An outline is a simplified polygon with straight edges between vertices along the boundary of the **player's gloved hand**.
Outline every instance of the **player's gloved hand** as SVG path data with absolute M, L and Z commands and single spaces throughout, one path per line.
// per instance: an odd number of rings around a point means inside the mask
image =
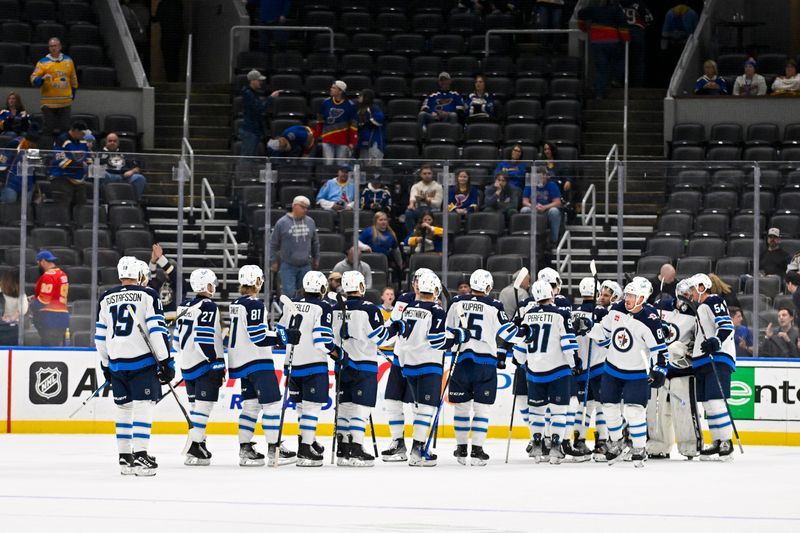
M 499 357 L 497 361 L 497 368 L 500 369 L 506 369 L 506 358 L 504 357 Z
M 110 368 L 101 364 L 101 370 L 105 380 L 109 383 L 111 383 L 111 378 L 112 380 Z
M 527 341 L 529 339 L 530 331 L 530 326 L 526 324 L 521 324 L 517 327 L 519 328 L 518 335 Z
M 581 316 L 574 319 L 574 324 L 576 335 L 580 336 L 584 335 L 590 331 L 593 324 L 592 320 L 590 318 Z
M 662 387 L 664 384 L 666 379 L 667 369 L 665 366 L 657 366 L 652 367 L 648 378 L 650 383 L 650 387 L 656 389 Z
M 471 336 L 469 330 L 462 328 L 447 328 L 447 331 L 451 333 L 455 338 L 460 345 L 470 340 Z
M 225 370 L 224 361 L 221 360 L 217 360 L 212 363 L 211 369 L 208 373 L 210 382 L 220 387 L 224 384 Z
M 171 383 L 175 376 L 174 362 L 173 358 L 169 357 L 158 365 L 158 369 L 157 376 L 160 382 L 163 384 Z
M 293 329 L 285 329 L 286 339 L 286 343 L 284 344 L 291 345 L 296 345 L 300 343 L 301 337 L 301 331 L 298 329 L 293 328 Z
M 720 351 L 721 347 L 720 340 L 716 337 L 709 337 L 701 343 L 701 347 L 702 353 L 707 355 L 711 355 Z
M 574 376 L 578 376 L 583 373 L 582 362 L 578 356 L 576 356 L 578 355 L 574 356 L 574 361 L 573 374 Z
M 348 325 L 345 321 L 342 326 L 340 331 L 340 335 L 342 340 L 347 340 L 351 338 L 349 331 Z
M 340 358 L 341 355 L 338 349 L 339 348 L 334 348 L 330 353 L 329 351 L 329 356 L 333 361 L 338 362 Z
M 391 322 L 388 328 L 390 332 L 391 336 L 398 335 L 402 335 L 405 333 L 406 325 L 403 320 L 396 320 Z

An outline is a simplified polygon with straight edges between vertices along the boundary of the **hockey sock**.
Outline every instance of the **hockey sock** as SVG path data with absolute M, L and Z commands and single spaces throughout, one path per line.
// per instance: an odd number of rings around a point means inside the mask
M 298 420 L 301 436 L 301 443 L 310 445 L 314 443 L 319 415 L 323 404 L 311 402 L 303 402 L 302 414 Z
M 607 425 L 607 429 L 610 436 L 613 441 L 616 441 L 622 438 L 623 421 L 620 404 L 604 403 L 603 406 L 603 411 Z
M 430 432 L 434 416 L 436 412 L 436 408 L 432 406 L 420 404 L 414 409 L 413 418 L 413 432 L 412 434 L 413 440 L 425 442 L 427 439 Z
M 251 442 L 258 419 L 261 408 L 256 398 L 242 401 L 242 411 L 239 417 L 238 427 L 239 443 L 247 443 Z
M 405 421 L 402 402 L 394 400 L 386 400 L 385 405 L 385 410 L 389 423 L 389 427 L 392 439 L 395 440 L 404 438 L 404 423 Z
M 551 412 L 549 406 L 547 406 L 545 412 L 545 420 L 544 435 L 548 437 L 552 435 L 551 422 Z
M 624 408 L 625 418 L 628 423 L 632 446 L 635 448 L 645 448 L 647 437 L 647 431 L 646 410 L 644 406 L 636 404 L 625 404 Z
M 566 423 L 564 435 L 569 439 L 571 439 L 573 433 L 577 411 L 579 405 L 577 396 L 571 396 L 569 405 L 567 410 L 565 423 Z
M 349 402 L 345 403 L 340 403 L 338 411 L 337 426 L 337 435 L 341 435 L 345 439 L 350 433 L 350 420 L 353 404 Z
M 731 440 L 733 435 L 732 430 L 731 421 L 725 406 L 725 400 L 715 399 L 703 402 L 705 412 L 708 423 L 709 430 L 711 434 L 712 440 Z
M 350 411 L 350 424 L 349 428 L 352 442 L 360 445 L 364 442 L 366 427 L 368 421 L 370 408 L 366 406 L 364 406 L 352 403 Z
M 557 436 L 563 441 L 567 425 L 567 415 L 569 407 L 565 405 L 555 405 L 551 404 L 549 407 L 550 411 L 550 436 L 554 437 Z
M 206 433 L 206 426 L 208 422 L 210 413 L 215 403 L 201 400 L 195 400 L 193 408 L 190 412 L 190 418 L 193 427 L 189 432 L 190 437 L 193 442 L 201 442 L 205 439 Z
M 530 418 L 530 429 L 532 434 L 543 434 L 545 429 L 546 424 L 545 419 L 546 415 L 545 414 L 546 406 L 542 405 L 543 406 L 529 406 Z
M 531 424 L 528 403 L 528 396 L 519 395 L 514 397 L 515 407 L 520 413 L 523 421 L 527 427 L 531 430 L 531 438 L 533 434 Z
M 589 410 L 587 414 L 593 414 L 595 431 L 596 431 L 595 440 L 599 439 L 608 440 L 608 433 L 604 414 L 601 403 L 596 401 L 591 401 L 589 404 Z M 587 415 L 587 431 L 588 431 L 589 420 Z
M 482 447 L 486 439 L 489 425 L 489 415 L 490 405 L 474 402 L 474 415 L 472 421 L 472 445 L 475 446 Z
M 116 428 L 116 440 L 118 447 L 119 453 L 132 453 L 133 404 L 129 402 L 125 404 L 116 406 L 115 416 Z
M 273 444 L 278 442 L 278 434 L 280 427 L 280 422 L 281 402 L 277 401 L 266 404 L 261 404 L 261 409 L 263 410 L 262 421 L 262 427 L 267 444 Z
M 472 402 L 468 401 L 469 402 L 458 403 L 454 404 L 454 428 L 457 445 L 465 445 L 468 443 L 470 427 L 470 409 Z
M 134 400 L 133 403 L 132 441 L 134 453 L 141 451 L 147 451 L 149 444 L 155 402 L 148 400 Z

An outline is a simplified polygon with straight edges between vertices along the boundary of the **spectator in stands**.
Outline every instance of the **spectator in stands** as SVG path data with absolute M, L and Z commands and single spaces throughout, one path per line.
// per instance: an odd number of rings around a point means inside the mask
M 271 26 L 278 26 L 285 25 L 288 17 L 291 6 L 291 0 L 260 0 L 260 25 Z M 263 51 L 267 51 L 273 41 L 277 48 L 284 44 L 287 38 L 285 31 L 260 31 L 259 34 L 261 38 L 261 47 Z
M 121 152 L 119 146 L 119 138 L 118 134 L 111 132 L 106 136 L 104 149 L 99 153 L 100 162 L 105 168 L 105 179 L 107 183 L 120 182 L 126 182 L 131 184 L 135 191 L 137 200 L 141 201 L 146 184 L 146 179 L 142 173 L 140 165 L 138 161 L 132 158 L 132 154 L 127 155 Z
M 733 95 L 738 96 L 762 96 L 767 94 L 767 88 L 765 78 L 761 75 L 756 73 L 756 68 L 757 64 L 754 58 L 748 58 L 744 64 L 744 73 L 736 78 L 733 89 Z
M 650 280 L 653 288 L 653 293 L 650 297 L 649 302 L 652 304 L 659 298 L 661 294 L 666 294 L 675 299 L 676 295 L 675 291 L 677 284 L 677 276 L 676 270 L 671 263 L 664 263 L 661 267 L 658 274 L 654 279 Z
M 85 130 L 84 133 L 84 138 L 83 140 L 85 141 L 90 152 L 94 151 L 94 146 L 96 141 L 95 137 L 91 131 L 91 130 Z
M 624 77 L 624 51 L 623 42 L 629 40 L 630 36 L 625 15 L 618 3 L 593 4 L 578 11 L 579 28 L 584 31 L 589 31 L 593 58 L 595 65 L 594 91 L 596 100 L 606 98 L 606 90 L 609 79 L 615 84 L 619 84 Z
M 370 89 L 364 89 L 358 97 L 358 109 L 356 114 L 357 118 L 358 138 L 355 156 L 367 166 L 380 166 L 385 148 L 384 114 L 378 105 L 374 103 L 375 97 L 374 91 Z
M 35 287 L 34 296 L 30 305 L 33 318 L 33 323 L 39 334 L 43 346 L 63 346 L 66 330 L 69 326 L 68 299 L 69 284 L 67 275 L 56 264 L 57 258 L 48 250 L 42 249 L 36 256 L 36 261 L 42 273 Z
M 796 318 L 796 322 L 800 327 L 800 292 L 798 289 L 800 286 L 800 273 L 793 271 L 791 272 L 787 272 L 786 277 L 786 281 L 787 293 L 791 294 Z
M 422 212 L 440 211 L 442 207 L 443 195 L 443 186 L 433 179 L 433 171 L 431 166 L 426 164 L 421 167 L 419 172 L 420 180 L 411 187 L 409 194 L 409 202 L 405 215 L 405 224 L 408 232 L 410 233 L 416 225 L 418 219 Z
M 347 251 L 346 258 L 336 264 L 333 268 L 333 272 L 338 272 L 343 274 L 344 272 L 357 270 L 364 276 L 366 289 L 372 289 L 372 270 L 369 264 L 363 261 L 359 260 L 358 265 L 358 269 L 355 268 L 354 263 L 354 250 L 351 246 Z
M 520 203 L 520 190 L 510 184 L 506 174 L 500 173 L 495 176 L 495 180 L 493 184 L 486 187 L 484 197 L 484 210 L 499 212 L 505 215 L 507 219 L 519 211 Z
M 318 269 L 320 249 L 316 226 L 312 218 L 306 215 L 311 200 L 304 196 L 298 196 L 293 199 L 291 211 L 278 220 L 271 235 L 270 246 L 271 270 L 280 274 L 282 293 L 293 297 L 302 286 L 302 280 L 305 274 L 312 269 Z
M 347 86 L 344 81 L 338 80 L 330 86 L 330 96 L 322 102 L 318 115 L 315 136 L 321 140 L 323 155 L 326 164 L 345 164 L 352 154 L 358 135 L 356 109 L 355 105 L 346 96 Z
M 538 29 L 561 29 L 561 21 L 565 0 L 536 0 L 534 9 L 535 17 L 535 27 Z
M 467 120 L 490 120 L 496 118 L 496 110 L 495 99 L 486 89 L 486 76 L 479 74 L 475 77 L 474 86 L 474 91 L 466 98 L 464 107 Z
M 353 180 L 350 179 L 350 166 L 343 164 L 338 166 L 337 177 L 329 179 L 320 189 L 316 198 L 316 202 L 322 209 L 335 211 L 352 210 L 354 206 L 355 196 L 355 186 Z
M 70 127 L 68 131 L 60 135 L 54 146 L 55 154 L 50 172 L 53 194 L 56 202 L 71 206 L 76 205 L 82 205 L 86 203 L 86 189 L 84 185 L 88 167 L 91 163 L 91 156 L 88 146 L 84 140 L 86 124 L 80 121 L 75 121 Z
M 800 272 L 800 252 L 796 252 L 791 258 L 787 266 L 786 270 L 787 274 L 791 272 Z
M 160 244 L 154 243 L 151 248 L 151 255 L 149 263 L 150 275 L 148 286 L 154 289 L 159 295 L 166 320 L 171 321 L 175 319 L 176 315 L 178 301 L 183 301 L 185 294 L 178 298 L 175 297 L 175 291 L 177 287 L 177 265 L 166 257 Z M 186 284 L 183 285 L 185 293 Z
M 302 125 L 295 125 L 287 128 L 277 137 L 272 139 L 267 143 L 268 153 L 268 157 L 284 157 L 289 158 L 308 157 L 313 149 L 315 142 L 314 132 L 310 127 Z
M 522 301 L 527 300 L 531 279 L 529 274 L 523 279 L 518 290 L 512 285 L 521 271 L 516 271 L 513 275 L 512 282 L 501 290 L 498 299 L 503 305 L 504 310 L 508 317 L 513 319 Z
M 4 108 L 0 112 L 0 132 L 5 133 L 13 133 L 17 135 L 22 135 L 30 129 L 30 117 L 26 110 L 21 98 L 16 92 L 13 91 L 8 94 Z
M 35 133 L 29 132 L 23 136 L 13 139 L 0 154 L 0 171 L 7 170 L 5 185 L 0 192 L 0 204 L 9 203 L 15 203 L 19 201 L 22 190 L 22 181 L 20 175 L 21 171 L 20 164 L 24 155 L 27 151 L 29 158 L 38 158 L 37 143 L 38 139 Z M 27 186 L 27 203 L 31 203 L 34 192 L 34 170 L 30 167 Z
M 507 175 L 511 185 L 521 190 L 525 188 L 526 175 L 529 171 L 529 163 L 522 160 L 523 150 L 522 145 L 517 144 L 512 147 L 511 154 L 511 159 L 499 162 L 494 171 L 495 175 L 502 173 Z
M 378 306 L 381 312 L 384 321 L 388 321 L 391 315 L 392 310 L 393 310 L 396 297 L 395 289 L 391 286 L 387 286 L 383 288 L 381 295 L 381 304 Z
M 629 54 L 630 74 L 629 83 L 631 87 L 642 87 L 644 83 L 646 58 L 646 28 L 653 22 L 653 16 L 644 1 L 636 0 L 620 0 L 620 4 L 627 20 L 630 34 Z
M 442 246 L 443 228 L 439 227 L 433 225 L 433 216 L 431 211 L 424 211 L 421 216 L 418 223 L 406 240 L 406 244 L 411 247 L 412 252 L 416 253 L 433 252 L 442 253 Z
M 800 356 L 800 352 L 798 348 L 798 328 L 794 324 L 794 311 L 786 307 L 781 307 L 778 312 L 778 327 L 776 328 L 771 321 L 767 326 L 761 348 L 760 356 L 775 357 L 796 357 Z
M 730 307 L 729 312 L 734 326 L 734 330 L 736 349 L 736 355 L 739 357 L 747 357 L 752 356 L 753 350 L 753 338 L 751 329 L 744 324 L 744 316 L 742 310 L 737 307 Z
M 728 307 L 742 307 L 735 293 L 730 285 L 725 282 L 714 273 L 707 273 L 712 283 L 712 288 L 713 294 L 716 294 L 723 298 Z
M 12 268 L 4 273 L 0 279 L 0 293 L 2 293 L 4 305 L 2 315 L 0 318 L 0 345 L 9 346 L 18 344 L 18 324 L 20 316 L 27 314 L 29 306 L 27 297 L 23 294 L 20 298 L 19 281 L 19 268 Z
M 429 95 L 424 100 L 418 118 L 418 123 L 424 138 L 426 134 L 428 124 L 432 121 L 437 121 L 455 123 L 459 121 L 460 115 L 464 113 L 464 103 L 462 97 L 458 92 L 449 90 L 452 82 L 450 74 L 446 72 L 439 72 L 438 81 L 440 90 Z
M 772 95 L 782 95 L 795 96 L 800 95 L 800 75 L 797 70 L 797 64 L 794 59 L 790 59 L 786 62 L 785 69 L 785 76 L 778 76 L 773 83 L 772 88 Z
M 180 63 L 184 37 L 184 13 L 182 0 L 161 0 L 152 21 L 160 25 L 160 44 L 166 76 L 169 82 L 177 82 L 183 80 L 185 76 L 185 66 Z
M 760 258 L 760 270 L 763 275 L 776 275 L 784 278 L 790 258 L 788 252 L 781 247 L 781 237 L 779 228 L 769 228 L 767 236 L 767 248 L 762 254 Z
M 694 33 L 699 20 L 698 13 L 684 3 L 680 3 L 667 11 L 662 28 L 661 37 L 661 49 L 663 53 L 663 61 L 660 69 L 662 73 L 661 84 L 665 86 L 669 83 L 670 77 L 682 53 L 689 36 Z
M 402 268 L 402 256 L 399 247 L 399 241 L 396 234 L 389 224 L 389 217 L 387 213 L 382 211 L 377 211 L 374 216 L 372 225 L 362 230 L 359 236 L 359 248 L 361 251 L 384 254 L 387 258 L 390 269 L 399 276 Z
M 554 182 L 558 185 L 565 203 L 571 201 L 574 190 L 574 177 L 561 166 L 557 165 L 558 153 L 557 146 L 551 142 L 545 142 L 542 146 L 542 155 L 546 163 L 545 166 L 549 180 Z
M 390 190 L 376 181 L 370 181 L 361 193 L 361 202 L 360 206 L 362 210 L 383 211 L 390 214 L 392 206 L 392 199 Z
M 273 91 L 267 99 L 262 98 L 263 81 L 267 78 L 254 68 L 247 75 L 248 83 L 241 89 L 243 120 L 239 129 L 238 134 L 241 141 L 240 155 L 244 157 L 255 157 L 258 152 L 258 146 L 263 140 L 265 136 L 265 122 L 268 109 L 275 97 L 279 96 L 280 90 Z
M 540 167 L 536 169 L 535 176 L 538 176 L 536 191 L 536 202 L 535 209 L 537 213 L 545 213 L 547 218 L 550 231 L 550 240 L 552 245 L 557 244 L 560 231 L 562 216 L 561 210 L 562 204 L 561 194 L 557 185 L 548 178 L 548 173 L 544 167 Z M 532 189 L 527 185 L 523 193 L 522 208 L 522 213 L 532 212 L 534 208 L 532 204 Z
M 471 294 L 471 290 L 469 280 L 463 277 L 459 279 L 456 289 L 457 295 L 464 295 L 466 296 Z
M 455 186 L 449 190 L 448 211 L 454 211 L 462 215 L 478 211 L 478 205 L 479 197 L 477 188 L 471 185 L 469 172 L 462 170 L 457 173 Z
M 704 62 L 704 75 L 697 79 L 695 86 L 694 93 L 698 95 L 725 95 L 729 94 L 727 83 L 718 73 L 717 65 L 715 61 L 709 59 Z
M 328 292 L 327 296 L 330 301 L 336 302 L 336 295 L 342 293 L 341 281 L 342 277 L 342 273 L 333 271 L 328 276 Z
M 44 122 L 44 133 L 56 137 L 68 129 L 71 117 L 71 108 L 78 85 L 76 69 L 72 58 L 62 53 L 62 45 L 60 39 L 56 37 L 51 37 L 48 42 L 49 53 L 37 63 L 30 79 L 33 86 L 41 89 L 41 106 Z

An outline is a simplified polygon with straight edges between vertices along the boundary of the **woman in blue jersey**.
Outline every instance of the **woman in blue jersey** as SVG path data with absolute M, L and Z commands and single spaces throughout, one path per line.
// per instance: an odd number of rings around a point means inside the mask
M 449 193 L 448 208 L 449 211 L 454 211 L 462 215 L 478 211 L 478 204 L 479 200 L 477 188 L 471 185 L 469 173 L 464 170 L 460 170 L 457 175 L 455 187 L 451 189 Z
M 364 162 L 366 166 L 380 166 L 385 148 L 384 115 L 382 111 L 374 102 L 375 96 L 371 89 L 364 89 L 358 99 L 359 106 L 356 115 L 357 119 L 358 135 L 356 151 L 356 158 Z

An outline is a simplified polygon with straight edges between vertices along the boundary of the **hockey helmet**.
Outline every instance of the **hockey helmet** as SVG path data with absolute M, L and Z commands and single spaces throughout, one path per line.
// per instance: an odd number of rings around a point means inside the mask
M 553 290 L 551 285 L 548 281 L 540 279 L 533 283 L 531 287 L 531 294 L 533 298 L 536 302 L 553 299 Z
M 124 256 L 119 261 L 117 266 L 118 278 L 119 280 L 130 279 L 139 281 L 141 272 L 141 268 L 139 264 L 139 260 L 135 257 L 131 256 Z
M 595 278 L 591 277 L 584 277 L 579 284 L 579 292 L 582 297 L 589 298 L 596 297 L 595 292 L 596 282 Z
M 702 273 L 698 273 L 693 276 L 688 280 L 691 287 L 695 288 L 697 290 L 698 294 L 702 294 L 709 290 L 712 286 L 712 282 L 710 278 L 707 274 Z M 703 291 L 700 290 L 700 285 L 704 286 L 703 287 Z
M 217 283 L 217 278 L 214 272 L 206 268 L 201 268 L 193 271 L 190 276 L 190 285 L 193 291 L 198 293 L 203 292 L 213 294 L 215 291 Z M 208 286 L 211 284 L 212 288 L 209 292 Z
M 303 290 L 308 293 L 315 294 L 326 294 L 328 284 L 325 275 L 321 272 L 312 270 L 306 273 L 303 278 Z
M 605 280 L 601 285 L 601 289 L 608 289 L 611 293 L 611 302 L 613 303 L 619 300 L 623 295 L 622 289 L 618 283 L 614 281 L 610 280 Z
M 489 294 L 493 288 L 493 277 L 489 271 L 482 269 L 476 269 L 471 275 L 469 281 L 470 288 L 474 291 Z
M 438 277 L 434 272 L 430 271 L 429 272 L 425 272 L 419 277 L 417 282 L 420 293 L 433 294 L 436 298 L 441 292 L 441 282 Z
M 624 291 L 625 294 L 633 294 L 639 297 L 644 297 L 645 301 L 652 293 L 652 285 L 649 280 L 640 276 L 632 278 L 631 282 L 626 285 Z
M 421 276 L 427 273 L 434 273 L 432 270 L 424 267 L 422 267 L 417 269 L 414 273 L 413 279 L 414 281 L 418 281 Z
M 141 285 L 146 285 L 150 278 L 150 269 L 148 263 L 144 261 L 138 260 L 140 270 L 139 281 Z
M 240 285 L 245 286 L 259 287 L 263 284 L 264 276 L 262 269 L 256 265 L 244 265 L 239 269 L 238 276 L 238 281 Z
M 537 280 L 545 281 L 555 288 L 555 287 L 559 287 L 562 285 L 562 281 L 558 273 L 555 269 L 548 267 L 539 270 L 537 276 Z
M 358 271 L 347 271 L 342 274 L 342 282 L 341 280 L 342 290 L 346 293 L 355 293 L 362 294 L 366 291 L 365 279 L 362 273 Z
M 655 303 L 656 308 L 662 311 L 674 311 L 675 307 L 675 302 L 672 296 L 666 293 L 661 293 L 656 300 Z

